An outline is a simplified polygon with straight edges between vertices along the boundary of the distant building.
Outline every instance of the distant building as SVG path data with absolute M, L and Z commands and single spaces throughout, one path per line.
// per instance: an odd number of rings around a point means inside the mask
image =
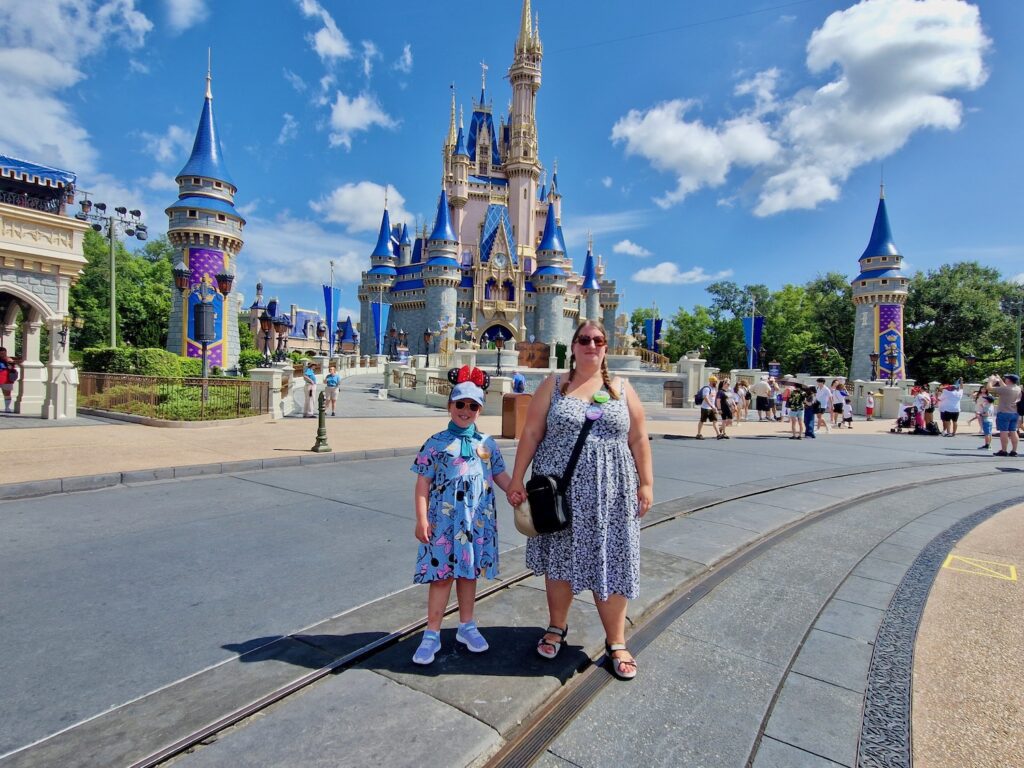
M 850 370 L 851 380 L 870 380 L 872 364 L 870 354 L 878 353 L 877 379 L 906 379 L 903 314 L 908 292 L 908 281 L 901 270 L 903 257 L 894 243 L 887 213 L 883 186 L 869 243 L 859 260 L 860 272 L 852 282 L 853 301 L 856 307 L 853 353 Z
M 548 185 L 543 182 L 535 104 L 540 85 L 543 50 L 537 24 L 532 20 L 529 0 L 524 0 L 512 64 L 507 73 L 513 93 L 507 116 L 496 121 L 486 90 L 486 67 L 479 101 L 474 103 L 467 133 L 461 116 L 456 120 L 456 99 L 453 91 L 447 134 L 442 146 L 441 190 L 432 231 L 410 232 L 407 224 L 393 224 L 385 207 L 377 242 L 359 287 L 361 353 L 387 352 L 390 329 L 405 330 L 412 352 L 421 352 L 423 332 L 429 329 L 441 350 L 457 338 L 485 343 L 499 338 L 516 341 L 569 342 L 579 319 L 590 318 L 602 320 L 610 336 L 614 336 L 614 319 L 619 300 L 614 281 L 604 279 L 604 268 L 588 249 L 581 274 L 575 272 L 564 245 L 557 166 Z

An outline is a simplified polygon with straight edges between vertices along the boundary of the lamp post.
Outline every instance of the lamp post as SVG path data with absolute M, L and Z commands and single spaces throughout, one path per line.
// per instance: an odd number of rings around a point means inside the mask
M 497 355 L 496 376 L 501 377 L 502 375 L 501 360 L 501 356 L 505 341 L 503 333 L 499 330 L 494 341 L 497 349 Z
M 318 350 L 322 356 L 323 355 L 324 349 L 324 342 L 327 332 L 327 324 L 322 320 L 317 322 L 316 330 L 316 334 L 318 341 Z
M 889 352 L 886 356 L 886 361 L 889 368 L 889 380 L 888 382 L 890 387 L 894 386 L 895 380 L 895 367 L 898 362 L 898 356 Z
M 965 356 L 965 360 L 968 367 L 967 374 L 965 378 L 969 381 L 971 376 L 973 373 L 974 367 L 977 361 L 977 357 L 972 353 Z
M 273 323 L 274 329 L 277 336 L 277 347 L 274 359 L 278 362 L 284 362 L 287 356 L 287 340 L 288 334 L 293 325 L 289 316 L 282 314 L 274 318 Z
M 398 340 L 397 342 L 398 330 L 393 324 L 388 332 L 388 342 L 389 346 L 388 351 L 389 360 L 395 361 L 398 357 L 397 352 Z
M 195 292 L 200 299 L 193 309 L 193 328 L 196 340 L 200 342 L 202 349 L 202 378 L 207 379 L 209 375 L 208 360 L 208 344 L 216 339 L 213 302 L 218 293 L 226 298 L 230 292 L 235 275 L 226 271 L 215 275 L 218 287 L 214 288 L 209 275 L 204 275 L 196 287 L 191 286 L 192 271 L 182 261 L 178 261 L 172 271 L 176 285 L 184 301 Z
M 877 377 L 877 371 L 878 373 L 877 365 L 880 357 L 878 352 L 869 353 L 869 359 L 871 363 L 871 376 L 870 374 L 871 381 L 875 381 Z
M 426 367 L 430 368 L 430 346 L 433 334 L 429 327 L 424 330 L 423 335 L 424 347 L 426 358 Z
M 344 321 L 337 321 L 336 326 L 335 338 L 336 340 L 335 351 L 337 355 L 341 355 L 342 351 L 342 342 L 344 325 Z
M 137 209 L 128 210 L 125 206 L 115 207 L 113 213 L 107 213 L 107 205 L 102 202 L 93 203 L 86 192 L 80 202 L 80 210 L 74 217 L 82 222 L 91 222 L 94 230 L 101 233 L 105 227 L 109 245 L 109 271 L 110 293 L 109 303 L 110 317 L 110 347 L 116 347 L 116 279 L 115 246 L 117 238 L 118 226 L 122 227 L 124 234 L 129 237 L 134 237 L 141 242 L 148 239 L 148 226 L 141 221 L 142 213 Z
M 273 326 L 273 318 L 265 308 L 257 320 L 259 320 L 260 328 L 264 334 L 264 354 L 263 359 L 258 366 L 264 368 L 268 368 L 272 367 L 270 334 Z

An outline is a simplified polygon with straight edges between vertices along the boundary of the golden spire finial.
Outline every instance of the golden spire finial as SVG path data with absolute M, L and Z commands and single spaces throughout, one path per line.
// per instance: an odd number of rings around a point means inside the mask
M 517 50 L 525 51 L 529 48 L 533 35 L 531 27 L 531 18 L 532 16 L 530 4 L 530 0 L 524 0 L 522 9 L 519 39 L 517 41 Z
M 486 81 L 487 71 L 489 68 L 485 61 L 480 61 L 481 71 L 481 82 L 482 96 L 486 88 Z
M 456 104 L 455 84 L 453 81 L 450 85 L 451 97 L 449 134 L 447 142 L 449 146 L 454 146 L 456 139 L 455 114 Z
M 592 252 L 593 248 L 593 242 L 592 231 L 588 229 L 588 252 Z
M 212 92 L 211 83 L 212 77 L 211 73 L 212 69 L 212 48 L 208 47 L 208 68 L 206 78 L 206 89 L 205 98 L 212 99 Z

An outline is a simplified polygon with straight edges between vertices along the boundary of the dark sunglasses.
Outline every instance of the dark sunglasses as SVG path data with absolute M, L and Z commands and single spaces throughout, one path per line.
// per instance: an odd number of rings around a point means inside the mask
M 471 411 L 475 412 L 479 410 L 481 406 L 475 402 L 455 401 L 455 408 L 462 411 L 467 405 Z
M 581 335 L 577 337 L 577 343 L 582 346 L 589 346 L 592 342 L 595 347 L 602 347 L 607 344 L 607 340 L 601 336 L 596 336 L 592 337 L 588 335 Z

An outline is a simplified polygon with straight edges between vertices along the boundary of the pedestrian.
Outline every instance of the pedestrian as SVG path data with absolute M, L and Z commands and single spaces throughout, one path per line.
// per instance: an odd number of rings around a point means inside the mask
M 330 406 L 330 415 L 335 417 L 338 390 L 340 383 L 340 379 L 337 373 L 335 364 L 329 365 L 329 372 L 324 381 L 325 385 L 326 406 Z
M 834 379 L 830 387 L 831 391 L 830 403 L 832 404 L 830 409 L 832 425 L 838 428 L 842 427 L 843 410 L 847 394 L 844 383 L 838 379 Z
M 831 428 L 826 414 L 832 414 L 832 393 L 829 387 L 826 386 L 824 377 L 816 379 L 815 404 L 815 412 L 817 416 L 817 427 L 824 427 L 827 433 L 831 433 Z
M 748 381 L 741 379 L 737 382 L 736 391 L 738 398 L 738 408 L 736 414 L 736 418 L 741 421 L 747 420 L 749 413 L 749 407 L 751 398 Z
M 806 399 L 806 393 L 800 385 L 791 386 L 787 399 L 786 406 L 789 416 L 791 435 L 790 439 L 802 439 L 803 435 L 801 426 L 804 416 L 804 411 Z
M 937 399 L 937 406 L 939 410 L 942 426 L 943 436 L 952 437 L 956 435 L 961 408 L 961 401 L 963 396 L 962 379 L 957 379 L 956 383 L 940 389 Z
M 999 433 L 1000 445 L 1000 450 L 993 454 L 997 456 L 1017 456 L 1018 442 L 1018 434 L 1017 430 L 1019 419 L 1017 404 L 1021 397 L 1021 388 L 1019 384 L 1019 377 L 1015 374 L 1007 374 L 1002 377 L 996 376 L 990 377 L 988 385 L 989 392 L 998 398 L 996 409 L 996 428 Z M 1007 453 L 1007 446 L 1012 449 Z
M 875 404 L 874 395 L 869 391 L 867 392 L 865 403 L 865 411 L 866 421 L 873 421 L 874 406 Z
M 717 439 L 730 439 L 726 432 L 727 427 L 731 426 L 733 413 L 732 408 L 731 393 L 728 385 L 729 381 L 726 377 L 719 381 L 716 396 L 716 402 L 721 419 L 719 434 Z
M 631 679 L 637 675 L 637 663 L 624 642 L 628 601 L 639 596 L 639 520 L 649 510 L 653 496 L 653 469 L 644 413 L 639 397 L 625 379 L 610 377 L 607 365 L 607 335 L 601 322 L 589 320 L 579 326 L 572 339 L 569 375 L 550 375 L 539 386 L 528 409 L 525 426 L 519 442 L 508 500 L 514 507 L 525 499 L 524 476 L 531 461 L 536 474 L 559 475 L 566 467 L 585 418 L 595 421 L 583 447 L 566 496 L 572 513 L 571 525 L 563 530 L 530 538 L 526 550 L 526 566 L 544 577 L 550 623 L 536 645 L 538 655 L 551 660 L 558 655 L 568 631 L 568 614 L 574 595 L 590 589 L 606 635 L 606 654 L 616 678 Z
M 712 430 L 718 436 L 718 430 L 717 422 L 718 416 L 718 411 L 715 394 L 717 390 L 718 377 L 710 376 L 707 384 L 700 389 L 697 396 L 697 403 L 700 408 L 699 420 L 696 437 L 697 441 L 704 439 L 701 433 L 705 422 L 710 422 Z
M 0 347 L 0 390 L 3 394 L 5 413 L 13 413 L 13 408 L 12 404 L 14 384 L 19 379 L 19 372 L 17 366 L 17 362 L 9 357 L 5 347 Z
M 314 399 L 317 383 L 316 375 L 312 361 L 307 360 L 303 373 L 305 397 L 304 410 L 304 417 L 309 418 L 314 417 Z
M 750 389 L 755 399 L 755 408 L 757 412 L 759 421 L 763 421 L 768 420 L 771 408 L 771 388 L 769 384 L 767 375 L 763 375 Z
M 844 402 L 843 407 L 843 425 L 852 430 L 853 426 L 853 409 L 849 398 L 847 397 Z
M 780 422 L 783 418 L 782 411 L 784 400 L 782 389 L 774 377 L 769 377 L 769 385 L 771 393 L 770 398 L 770 418 Z
M 815 439 L 815 423 L 819 416 L 817 413 L 817 388 L 808 385 L 804 390 L 805 398 L 805 404 L 803 416 L 804 426 L 804 436 L 811 439 Z M 820 384 L 823 385 L 823 379 Z
M 449 371 L 449 379 L 456 379 L 448 401 L 449 422 L 446 429 L 433 435 L 424 443 L 413 462 L 412 469 L 417 475 L 414 494 L 415 536 L 420 543 L 413 582 L 428 584 L 427 627 L 412 660 L 419 665 L 430 664 L 441 647 L 440 628 L 454 580 L 459 609 L 459 624 L 455 639 L 474 653 L 485 652 L 489 646 L 474 622 L 476 586 L 478 577 L 497 578 L 499 562 L 496 501 L 493 486 L 507 491 L 511 480 L 494 438 L 479 431 L 475 424 L 485 402 L 485 390 L 490 378 L 480 370 L 466 367 Z
M 991 446 L 992 435 L 995 427 L 995 402 L 996 398 L 990 394 L 986 394 L 978 399 L 976 414 L 981 428 L 984 441 L 978 450 L 989 450 Z

